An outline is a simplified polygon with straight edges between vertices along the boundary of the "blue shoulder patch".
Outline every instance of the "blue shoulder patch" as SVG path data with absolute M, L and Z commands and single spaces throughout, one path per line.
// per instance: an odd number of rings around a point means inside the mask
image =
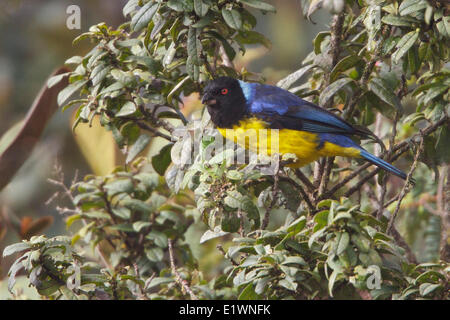
M 253 97 L 254 93 L 254 91 L 251 83 L 243 82 L 245 81 L 238 80 L 240 86 L 247 101 L 251 101 Z

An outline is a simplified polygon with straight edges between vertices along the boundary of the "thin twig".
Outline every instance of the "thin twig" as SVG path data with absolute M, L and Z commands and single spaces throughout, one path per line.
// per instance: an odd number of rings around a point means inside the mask
M 176 280 L 185 291 L 189 293 L 192 300 L 199 300 L 198 298 L 189 286 L 186 280 L 183 279 L 177 270 L 176 267 L 174 260 L 173 250 L 172 243 L 172 239 L 168 239 L 168 245 L 170 262 L 172 271 L 174 274 L 176 278 Z
M 318 191 L 318 195 L 323 194 L 326 189 L 329 181 L 332 168 L 335 157 L 328 157 L 330 158 L 326 158 L 325 162 L 324 171 Z
M 135 123 L 142 129 L 146 130 L 150 132 L 155 136 L 157 136 L 165 139 L 169 141 L 172 141 L 172 138 L 169 136 L 153 128 L 142 122 L 138 121 Z
M 63 194 L 69 198 L 75 209 L 63 208 L 57 207 L 58 213 L 80 213 L 81 209 L 75 205 L 75 200 L 70 189 L 64 184 L 64 174 L 61 167 L 56 162 L 55 167 L 55 174 L 58 180 L 51 179 L 47 179 L 47 181 L 63 189 Z M 108 269 L 112 270 L 114 269 L 110 264 L 105 257 L 98 244 L 95 246 L 95 250 L 99 257 L 104 267 L 108 268 Z M 78 171 L 76 171 L 75 175 L 72 181 L 72 186 L 76 182 L 78 175 Z M 82 218 L 81 220 L 83 225 L 87 225 L 86 219 Z
M 327 198 L 331 196 L 338 190 L 346 184 L 355 177 L 359 175 L 362 171 L 366 170 L 371 164 L 369 163 L 365 163 L 365 164 L 361 166 L 344 178 L 341 182 L 337 184 L 331 189 L 325 193 L 319 196 L 318 200 L 326 199 Z
M 389 200 L 390 201 L 385 202 L 383 206 L 383 209 L 387 208 L 388 206 L 395 202 L 399 199 L 399 194 L 397 195 Z M 372 216 L 376 215 L 379 209 L 375 209 L 377 210 L 373 210 L 370 214 Z
M 149 300 L 149 298 L 144 294 L 145 288 L 145 283 L 144 286 L 138 282 L 137 289 L 138 287 L 137 292 L 138 298 L 141 300 Z M 140 272 L 137 263 L 133 263 L 133 265 L 135 272 L 137 278 L 140 278 Z
M 401 204 L 402 201 L 406 195 L 409 191 L 410 187 L 410 183 L 412 175 L 417 165 L 418 159 L 423 149 L 424 138 L 423 140 L 423 137 L 418 148 L 415 155 L 413 163 L 409 171 L 404 185 L 401 192 L 400 193 L 396 208 L 392 215 L 391 215 L 387 228 L 386 232 L 389 234 L 391 231 L 397 215 L 399 211 Z
M 297 178 L 304 184 L 307 189 L 308 192 L 312 195 L 314 192 L 316 188 L 314 186 L 309 180 L 303 173 L 300 169 L 295 169 L 294 172 Z
M 449 118 L 445 115 L 442 119 L 428 126 L 419 133 L 415 134 L 408 139 L 396 144 L 392 149 L 391 152 L 394 153 L 391 158 L 387 160 L 392 162 L 396 160 L 405 152 L 409 150 L 411 142 L 422 135 L 424 137 L 431 134 L 439 128 L 445 123 L 449 122 Z M 338 190 L 359 174 L 370 166 L 371 166 L 371 163 L 366 163 L 361 166 L 324 194 L 320 196 L 318 200 L 326 199 L 326 198 L 330 197 Z M 348 197 L 359 189 L 361 185 L 365 183 L 383 169 L 377 168 L 360 180 L 356 185 L 346 192 L 345 196 Z
M 300 193 L 303 199 L 306 203 L 311 211 L 313 212 L 315 211 L 315 207 L 312 202 L 308 195 L 300 184 L 297 183 L 297 182 L 286 175 L 280 175 L 281 178 L 286 180 L 291 183 L 295 185 Z

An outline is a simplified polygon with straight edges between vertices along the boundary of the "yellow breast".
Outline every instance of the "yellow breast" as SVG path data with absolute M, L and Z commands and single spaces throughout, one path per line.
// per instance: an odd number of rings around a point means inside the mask
M 268 129 L 266 123 L 256 118 L 250 118 L 241 121 L 231 129 L 218 128 L 219 132 L 226 138 L 255 153 L 271 155 L 277 153 L 281 154 L 292 153 L 296 155 L 299 160 L 291 167 L 300 167 L 314 161 L 323 156 L 338 156 L 359 157 L 359 150 L 352 148 L 346 148 L 327 142 L 320 146 L 320 139 L 317 134 L 304 131 L 285 129 Z

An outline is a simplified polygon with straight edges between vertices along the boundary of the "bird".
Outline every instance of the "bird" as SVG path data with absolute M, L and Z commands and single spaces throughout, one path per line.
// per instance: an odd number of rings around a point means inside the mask
M 201 102 L 206 106 L 213 124 L 225 138 L 231 139 L 254 152 L 258 152 L 259 140 L 239 139 L 249 131 L 257 132 L 263 129 L 278 129 L 278 153 L 283 154 L 289 153 L 297 155 L 297 162 L 288 165 L 297 169 L 324 157 L 338 156 L 364 159 L 388 172 L 405 180 L 407 176 L 404 172 L 369 152 L 359 145 L 353 138 L 367 138 L 373 135 L 369 130 L 352 124 L 324 108 L 305 100 L 290 92 L 277 86 L 243 81 L 235 78 L 222 76 L 209 81 L 204 88 Z M 271 154 L 271 148 L 267 147 L 267 154 Z M 266 146 L 271 145 L 266 140 Z

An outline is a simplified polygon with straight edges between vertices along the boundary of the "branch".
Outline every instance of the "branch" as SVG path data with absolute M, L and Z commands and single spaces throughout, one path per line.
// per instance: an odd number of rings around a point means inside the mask
M 326 158 L 325 163 L 324 169 L 324 173 L 322 174 L 322 178 L 320 183 L 318 191 L 318 195 L 322 194 L 326 189 L 328 184 L 335 157 L 328 157 L 330 158 Z
M 448 261 L 449 249 L 448 243 L 447 241 L 448 237 L 449 223 L 449 216 L 450 188 L 450 166 L 444 166 L 439 178 L 437 200 L 437 209 L 441 219 L 442 228 L 441 235 L 440 248 L 441 246 L 440 254 L 441 260 Z M 448 179 L 446 183 L 444 183 L 444 179 Z
M 333 16 L 333 21 L 331 26 L 331 30 L 330 49 L 329 53 L 331 60 L 330 71 L 335 67 L 338 62 L 341 50 L 340 46 L 342 38 L 343 26 L 345 16 L 343 12 Z M 325 186 L 328 182 L 332 164 L 334 160 L 334 157 L 324 159 L 320 162 L 316 163 L 315 173 L 315 177 L 314 185 L 318 186 L 319 194 L 321 194 L 325 189 L 324 184 Z M 331 71 L 326 76 L 323 85 L 325 89 L 330 83 L 330 79 Z M 330 99 L 323 107 L 327 109 L 330 108 L 333 102 L 333 99 Z M 323 177 L 325 173 L 326 177 Z
M 176 266 L 174 262 L 173 250 L 172 243 L 172 239 L 168 239 L 168 243 L 170 262 L 172 271 L 174 274 L 176 278 L 176 280 L 185 291 L 189 293 L 192 300 L 199 300 L 192 290 L 189 286 L 186 280 L 182 279 L 181 275 L 179 273 L 176 268 Z
M 295 169 L 294 172 L 296 176 L 305 186 L 310 194 L 313 194 L 316 188 L 315 187 L 303 173 L 300 169 Z
M 162 133 L 155 129 L 142 122 L 137 121 L 136 124 L 142 129 L 146 130 L 150 132 L 155 136 L 157 136 L 165 139 L 169 141 L 172 141 L 172 138 L 169 136 L 163 133 Z
M 286 175 L 282 174 L 281 177 L 282 178 L 286 180 L 295 185 L 298 189 L 303 199 L 306 203 L 311 211 L 313 212 L 315 211 L 315 207 L 312 202 L 308 195 L 300 184 L 297 183 L 297 182 Z
M 392 162 L 396 160 L 405 152 L 409 150 L 410 144 L 413 141 L 418 137 L 422 135 L 424 137 L 432 133 L 445 123 L 449 122 L 449 118 L 445 115 L 443 118 L 435 123 L 428 126 L 419 133 L 415 134 L 409 138 L 395 145 L 391 150 L 391 154 L 397 152 L 391 158 L 387 160 Z M 361 166 L 339 183 L 337 184 L 331 189 L 321 196 L 320 195 L 318 200 L 325 199 L 332 196 L 334 193 L 363 171 L 369 167 L 372 163 L 366 163 Z M 347 197 L 357 191 L 361 186 L 378 173 L 378 172 L 383 169 L 377 168 L 363 178 L 353 187 L 349 190 L 347 192 L 345 195 Z
M 332 64 L 331 62 L 332 69 L 337 63 L 339 58 L 340 52 L 340 44 L 342 37 L 343 25 L 345 16 L 343 12 L 339 14 L 333 16 L 333 21 L 331 29 L 331 37 L 330 41 L 331 49 L 331 53 L 330 53 Z
M 410 170 L 409 171 L 404 185 L 401 192 L 400 193 L 396 208 L 394 212 L 391 216 L 386 231 L 388 234 L 391 233 L 395 219 L 399 211 L 401 204 L 402 201 L 406 195 L 410 190 L 410 183 L 412 175 L 417 165 L 418 159 L 423 149 L 424 140 L 423 137 L 418 148 L 415 155 L 413 163 Z
M 361 166 L 346 177 L 339 183 L 334 186 L 334 187 L 325 193 L 319 196 L 318 202 L 319 201 L 325 199 L 333 195 L 336 191 L 342 187 L 355 177 L 359 175 L 362 171 L 366 170 L 371 164 L 372 163 L 365 163 L 365 164 Z

